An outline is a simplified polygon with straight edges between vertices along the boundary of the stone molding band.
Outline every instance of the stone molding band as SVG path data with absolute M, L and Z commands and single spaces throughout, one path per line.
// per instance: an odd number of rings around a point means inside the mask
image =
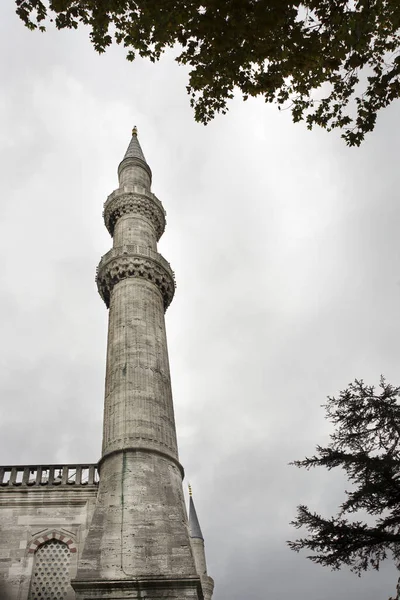
M 164 305 L 164 310 L 166 310 L 172 301 L 175 291 L 175 282 L 174 275 L 169 265 L 162 256 L 150 249 L 145 249 L 138 246 L 124 246 L 115 248 L 102 257 L 97 270 L 96 281 L 99 293 L 109 309 L 112 291 L 115 285 L 124 279 L 132 277 L 141 278 L 152 282 L 159 290 L 162 296 Z
M 103 455 L 99 461 L 98 464 L 99 473 L 101 473 L 101 467 L 106 459 L 117 454 L 122 453 L 127 451 L 132 452 L 142 452 L 146 453 L 155 454 L 163 458 L 168 460 L 174 464 L 179 470 L 183 480 L 185 475 L 183 467 L 179 461 L 171 455 L 162 451 L 156 449 L 145 447 L 136 446 L 130 447 L 129 446 L 123 448 L 110 451 Z
M 71 580 L 71 584 L 73 588 L 77 593 L 79 598 L 91 599 L 96 600 L 99 598 L 99 590 L 107 594 L 107 598 L 127 598 L 138 599 L 143 597 L 161 600 L 172 598 L 176 598 L 177 588 L 184 598 L 194 598 L 192 591 L 196 591 L 196 597 L 200 600 L 204 600 L 203 590 L 199 576 L 184 576 L 161 577 L 163 576 L 143 577 L 129 576 L 122 579 L 89 579 L 91 580 L 75 579 Z M 130 595 L 123 595 L 125 591 Z M 144 590 L 144 596 L 141 594 Z
M 104 205 L 104 210 L 103 214 L 105 225 L 111 236 L 113 236 L 116 222 L 121 216 L 129 214 L 137 214 L 149 220 L 155 229 L 158 241 L 165 230 L 166 219 L 165 221 L 165 212 L 160 201 L 152 195 L 144 195 L 133 192 L 126 192 L 122 194 L 114 194 L 109 197 Z

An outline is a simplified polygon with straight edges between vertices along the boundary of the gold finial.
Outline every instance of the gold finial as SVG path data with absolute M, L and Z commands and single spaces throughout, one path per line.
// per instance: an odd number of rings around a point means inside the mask
M 137 136 L 137 128 L 135 125 L 132 130 L 132 136 Z
M 189 494 L 190 497 L 192 497 L 192 488 L 190 484 L 188 484 Z

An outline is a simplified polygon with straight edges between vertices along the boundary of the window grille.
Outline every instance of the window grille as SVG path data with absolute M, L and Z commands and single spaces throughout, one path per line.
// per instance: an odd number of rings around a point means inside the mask
M 54 539 L 44 543 L 40 546 L 35 553 L 34 564 L 29 596 L 28 600 L 65 600 L 70 588 L 70 562 L 71 556 L 68 546 L 62 542 Z

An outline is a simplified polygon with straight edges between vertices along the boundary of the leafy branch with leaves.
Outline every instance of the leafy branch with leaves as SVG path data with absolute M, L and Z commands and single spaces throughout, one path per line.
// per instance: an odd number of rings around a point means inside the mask
M 283 108 L 290 108 L 294 122 L 305 120 L 309 130 L 318 125 L 328 130 L 339 128 L 348 146 L 359 146 L 366 134 L 374 129 L 378 112 L 400 96 L 400 4 L 398 0 L 223 0 L 79 0 L 15 0 L 17 14 L 28 28 L 44 31 L 51 22 L 59 29 L 78 28 L 81 24 L 90 27 L 90 38 L 96 51 L 102 54 L 114 41 L 126 47 L 128 60 L 134 60 L 137 55 L 156 62 L 167 48 L 178 47 L 177 62 L 190 67 L 188 89 L 196 121 L 206 124 L 219 112 L 226 113 L 229 101 L 238 89 L 245 99 L 258 96 Z

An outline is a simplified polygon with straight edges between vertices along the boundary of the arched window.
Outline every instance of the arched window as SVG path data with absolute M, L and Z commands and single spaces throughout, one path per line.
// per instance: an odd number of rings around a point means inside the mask
M 35 552 L 33 570 L 29 595 L 28 600 L 61 600 L 65 599 L 70 588 L 70 561 L 71 557 L 69 548 L 66 544 L 56 539 L 52 539 L 40 545 Z

